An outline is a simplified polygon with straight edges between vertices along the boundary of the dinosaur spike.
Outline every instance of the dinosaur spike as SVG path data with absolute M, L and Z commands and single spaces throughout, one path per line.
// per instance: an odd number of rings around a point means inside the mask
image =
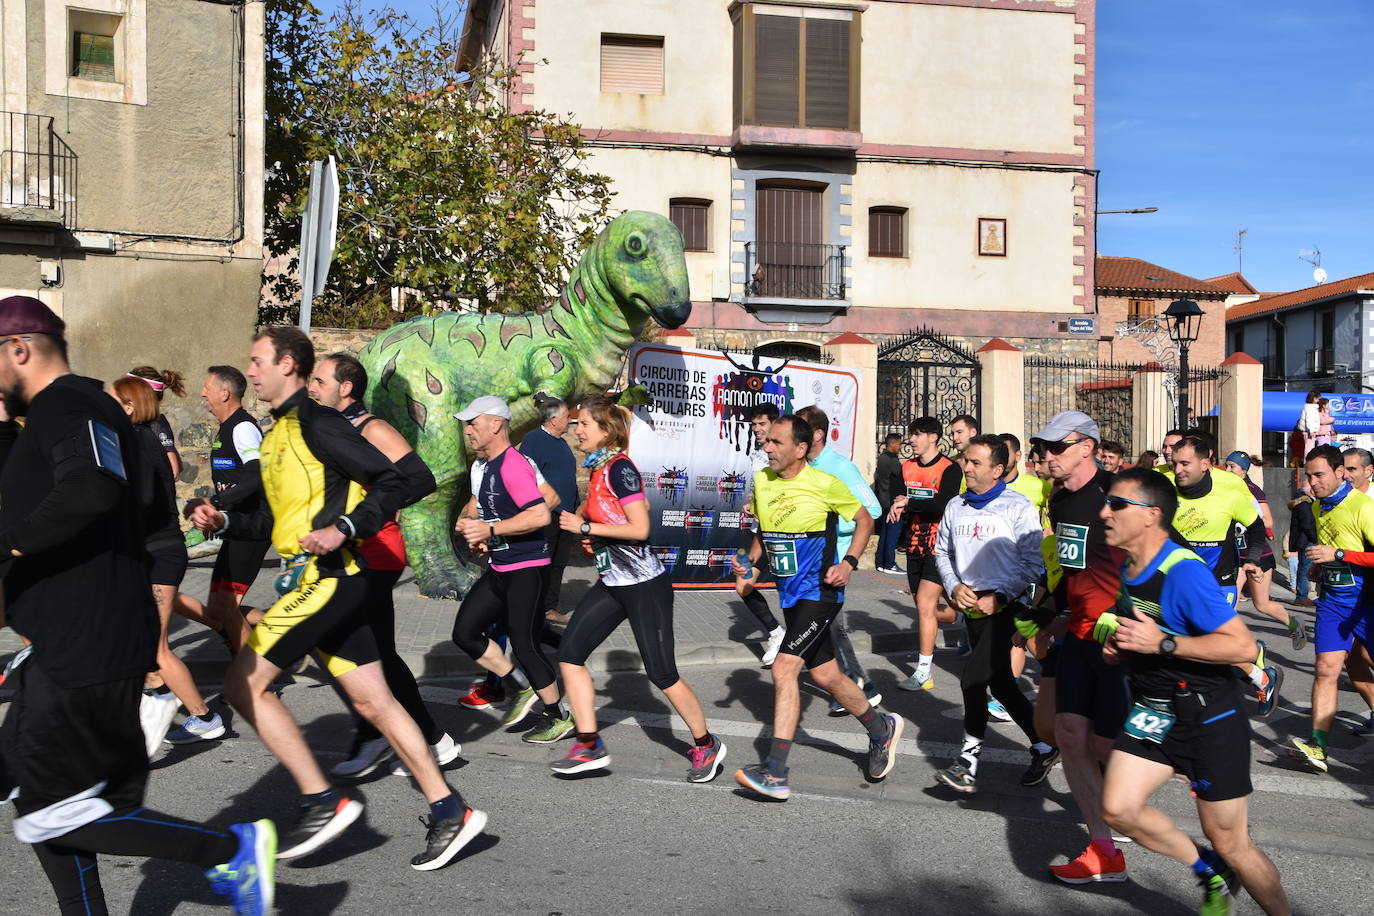
M 427 418 L 427 409 L 424 404 L 407 396 L 406 399 L 407 407 L 410 417 L 421 430 L 425 429 Z
M 429 392 L 434 395 L 439 395 L 443 390 L 443 386 L 440 380 L 436 377 L 426 368 L 425 376 L 426 378 L 426 386 Z
M 548 311 L 543 314 L 543 324 L 546 332 L 550 338 L 554 338 L 561 337 L 565 339 L 572 339 L 566 331 L 561 325 L 552 311 Z M 561 302 L 566 306 L 566 295 L 565 293 Z
M 580 277 L 575 280 L 573 287 L 574 294 L 579 304 L 585 306 L 587 301 L 587 296 Z
M 396 371 L 397 360 L 400 354 L 395 352 L 387 363 L 381 374 L 379 381 L 379 385 L 384 389 L 388 388 L 390 382 Z
M 548 350 L 548 359 L 554 368 L 555 372 L 560 372 L 564 369 L 565 361 L 560 351 L 556 348 L 552 348 Z
M 479 324 L 475 326 L 464 322 L 455 322 L 450 332 L 450 341 L 454 343 L 464 339 L 470 342 L 476 351 L 476 356 L 481 357 L 485 348 L 486 340 Z
M 500 338 L 502 349 L 509 349 L 510 341 L 514 338 L 520 336 L 534 337 L 529 316 L 516 316 L 512 315 L 504 318 L 501 325 Z

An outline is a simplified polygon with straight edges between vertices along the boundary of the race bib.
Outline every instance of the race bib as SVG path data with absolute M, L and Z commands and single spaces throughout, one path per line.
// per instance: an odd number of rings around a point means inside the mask
M 273 582 L 273 587 L 278 595 L 283 597 L 288 594 L 299 589 L 301 580 L 313 556 L 310 552 L 295 555 L 285 562 L 282 570 Z
M 594 549 L 593 555 L 596 569 L 599 574 L 606 574 L 610 572 L 612 564 L 608 546 L 600 546 Z
M 906 485 L 906 494 L 909 499 L 932 499 L 937 495 L 937 491 L 933 488 L 914 485 Z
M 1341 562 L 1330 562 L 1323 565 L 1323 584 L 1329 587 L 1350 587 L 1355 585 L 1355 577 L 1348 563 Z
M 1162 744 L 1163 739 L 1176 721 L 1175 715 L 1169 710 L 1161 708 L 1155 704 L 1136 702 L 1130 712 L 1123 727 L 1126 733 L 1130 736 L 1157 744 Z
M 1088 526 L 1063 523 L 1057 523 L 1056 528 L 1056 556 L 1062 568 L 1082 570 L 1086 568 Z
M 798 571 L 795 542 L 790 540 L 764 540 L 763 543 L 768 555 L 770 566 L 775 577 L 790 577 L 796 575 Z

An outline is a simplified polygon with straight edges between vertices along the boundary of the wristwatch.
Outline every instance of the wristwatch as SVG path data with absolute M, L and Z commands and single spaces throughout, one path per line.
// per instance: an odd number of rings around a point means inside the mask
M 1335 549 L 1334 557 L 1336 561 L 1340 562 L 1344 562 L 1346 553 L 1343 549 Z
M 580 530 L 581 535 L 585 537 L 590 536 L 590 523 L 585 521 L 581 525 L 579 530 Z
M 1168 656 L 1172 656 L 1176 650 L 1176 641 L 1173 636 L 1166 635 L 1160 643 L 1159 651 L 1161 655 Z
M 850 565 L 852 569 L 857 570 L 858 564 L 858 560 L 852 555 L 846 555 L 841 559 Z

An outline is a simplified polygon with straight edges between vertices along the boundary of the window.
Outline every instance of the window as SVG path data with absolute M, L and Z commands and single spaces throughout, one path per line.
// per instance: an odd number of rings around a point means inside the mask
M 706 200 L 679 198 L 670 200 L 670 219 L 682 235 L 684 240 L 684 251 L 710 251 L 710 202 Z
M 664 38 L 658 37 L 603 35 L 601 36 L 600 87 L 602 92 L 662 95 L 664 91 Z
M 71 32 L 71 55 L 69 63 L 69 75 L 74 78 L 106 82 L 120 82 L 122 77 L 122 53 L 121 16 L 71 9 L 69 13 L 69 25 Z
M 905 257 L 905 225 L 906 209 L 897 207 L 874 207 L 869 210 L 869 257 Z
M 1128 319 L 1136 321 L 1152 318 L 1155 314 L 1155 301 L 1144 299 L 1131 299 L 1128 303 Z
M 138 105 L 147 105 L 147 0 L 41 0 L 43 15 L 43 91 L 52 96 Z
M 1239 328 L 1232 330 L 1231 353 L 1243 352 L 1244 348 L 1244 331 Z
M 756 13 L 751 3 L 744 5 L 735 12 L 734 61 L 736 123 L 797 128 L 817 128 L 858 131 L 858 12 L 838 9 L 769 7 L 767 13 Z

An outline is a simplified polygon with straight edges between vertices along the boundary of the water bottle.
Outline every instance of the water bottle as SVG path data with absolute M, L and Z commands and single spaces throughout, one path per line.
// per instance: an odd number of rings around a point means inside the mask
M 187 549 L 191 548 L 203 543 L 206 539 L 204 532 L 197 528 L 191 528 L 184 534 L 184 544 Z
M 743 548 L 736 550 L 735 559 L 738 564 L 748 570 L 747 574 L 737 577 L 746 582 L 751 581 L 757 576 L 757 571 L 752 565 L 750 560 L 748 551 Z

